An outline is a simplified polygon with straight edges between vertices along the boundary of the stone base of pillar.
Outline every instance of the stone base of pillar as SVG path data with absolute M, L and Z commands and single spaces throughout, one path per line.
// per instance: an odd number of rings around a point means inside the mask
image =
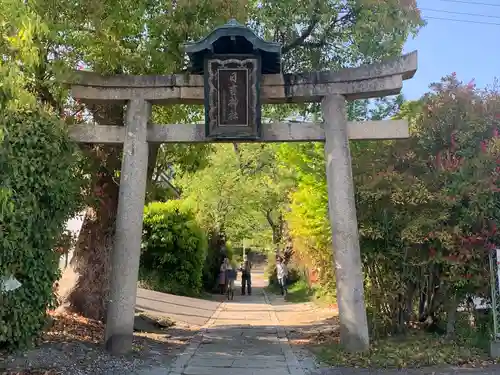
M 114 355 L 120 355 L 125 354 L 131 350 L 133 342 L 133 335 L 127 334 L 115 334 L 108 338 L 105 343 L 105 347 L 108 352 Z

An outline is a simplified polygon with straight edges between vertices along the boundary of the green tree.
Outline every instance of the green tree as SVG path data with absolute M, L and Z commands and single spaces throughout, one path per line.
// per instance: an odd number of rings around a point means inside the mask
M 291 170 L 295 181 L 295 186 L 291 189 L 289 209 L 285 216 L 292 238 L 293 251 L 297 260 L 318 273 L 319 281 L 323 286 L 333 292 L 334 286 L 334 279 L 332 265 L 331 232 L 328 214 L 328 198 L 326 182 L 324 155 L 324 145 L 320 143 L 281 144 L 278 153 L 278 162 L 284 170 Z M 367 100 L 357 101 L 349 103 L 347 112 L 349 120 L 377 120 L 389 117 L 397 112 L 403 98 L 399 96 L 394 98 L 377 99 L 373 103 Z M 374 151 L 380 146 L 380 142 L 355 141 L 350 144 L 353 157 L 353 168 L 355 172 L 358 164 L 358 157 L 362 156 L 361 166 L 367 159 L 371 164 Z
M 497 166 L 498 154 L 499 96 L 496 90 L 477 90 L 473 83 L 463 84 L 452 75 L 431 86 L 431 91 L 417 101 L 404 103 L 394 118 L 407 118 L 410 124 L 411 137 L 406 140 L 375 142 L 352 142 L 351 148 L 361 246 L 366 280 L 366 295 L 374 335 L 406 331 L 409 320 L 421 320 L 425 326 L 434 329 L 438 322 L 446 320 L 448 333 L 453 334 L 457 304 L 468 294 L 484 295 L 487 290 L 488 276 L 487 256 L 492 244 L 497 242 L 498 212 Z M 297 186 L 291 196 L 290 211 L 287 216 L 291 229 L 296 252 L 319 271 L 320 282 L 332 281 L 330 248 L 331 242 L 327 211 L 327 201 L 322 144 L 309 145 L 283 145 L 280 151 L 280 158 L 286 165 L 295 167 Z M 375 111 L 365 111 L 367 117 L 381 118 L 391 114 L 396 107 L 388 105 Z
M 240 173 L 238 160 L 231 144 L 219 145 L 215 152 L 210 155 L 207 167 L 184 177 L 180 183 L 184 196 L 195 207 L 199 220 L 207 232 L 214 231 L 239 237 L 238 233 L 246 230 L 240 225 L 253 215 L 253 210 L 251 206 L 246 204 L 249 197 L 247 194 L 250 190 L 248 184 L 248 180 Z

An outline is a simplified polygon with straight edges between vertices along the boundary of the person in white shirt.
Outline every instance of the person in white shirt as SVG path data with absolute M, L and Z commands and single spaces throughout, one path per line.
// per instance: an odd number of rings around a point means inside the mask
M 280 286 L 281 291 L 281 295 L 286 296 L 287 292 L 287 281 L 288 271 L 286 266 L 283 260 L 279 255 L 276 260 L 276 265 L 278 282 Z

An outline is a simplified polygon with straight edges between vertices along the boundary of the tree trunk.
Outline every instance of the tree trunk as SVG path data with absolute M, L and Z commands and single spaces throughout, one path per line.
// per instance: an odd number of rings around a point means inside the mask
M 94 164 L 92 170 L 93 175 L 89 197 L 91 201 L 87 210 L 76 246 L 72 262 L 72 267 L 78 279 L 67 297 L 70 309 L 88 318 L 104 321 L 106 316 L 106 310 L 109 287 L 110 266 L 109 262 L 112 249 L 119 194 L 119 178 L 115 177 L 115 173 L 120 170 L 121 162 L 122 146 L 100 146 L 88 145 L 85 150 Z M 94 120 L 101 125 L 124 125 L 123 106 L 119 105 L 94 106 Z
M 66 298 L 70 309 L 88 318 L 105 321 L 110 279 L 110 258 L 113 245 L 119 194 L 119 177 L 115 177 L 116 172 L 121 170 L 122 146 L 94 146 L 90 145 L 88 150 L 89 155 L 96 166 L 94 173 L 90 194 L 92 201 L 86 213 L 80 234 L 76 245 L 71 267 L 77 275 L 78 279 L 74 287 Z M 124 126 L 124 108 L 120 105 L 94 106 L 94 119 L 98 124 Z M 156 161 L 158 147 L 151 147 L 148 166 L 148 180 L 152 175 Z
M 269 210 L 265 212 L 266 218 L 272 230 L 272 242 L 275 247 L 275 251 L 278 256 L 280 249 L 280 245 L 282 244 L 284 225 L 284 221 L 282 213 L 280 212 L 276 223 L 272 217 L 272 212 L 273 211 Z
M 110 258 L 113 242 L 119 187 L 110 180 L 109 175 L 105 174 L 97 181 L 96 186 L 107 184 L 106 195 L 102 197 L 98 208 L 88 208 L 85 217 L 73 258 L 73 266 L 78 278 L 75 286 L 68 296 L 68 300 L 71 310 L 91 319 L 105 321 L 109 288 L 110 268 Z

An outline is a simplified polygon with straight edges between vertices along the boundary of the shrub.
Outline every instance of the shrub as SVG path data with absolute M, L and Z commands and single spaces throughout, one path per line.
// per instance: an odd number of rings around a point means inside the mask
M 0 293 L 0 347 L 12 349 L 28 345 L 41 331 L 45 324 L 47 309 L 53 307 L 56 302 L 52 286 L 59 276 L 59 254 L 53 250 L 65 226 L 65 222 L 81 208 L 81 194 L 82 180 L 79 165 L 79 155 L 75 146 L 70 140 L 63 124 L 49 114 L 40 110 L 26 111 L 0 113 L 0 206 L 0 279 L 14 276 L 22 285 L 16 290 Z
M 153 202 L 146 207 L 144 213 L 144 225 L 139 277 L 144 286 L 158 291 L 181 295 L 193 296 L 199 294 L 202 284 L 203 265 L 206 257 L 207 243 L 206 236 L 196 221 L 193 213 L 180 199 L 166 202 Z

